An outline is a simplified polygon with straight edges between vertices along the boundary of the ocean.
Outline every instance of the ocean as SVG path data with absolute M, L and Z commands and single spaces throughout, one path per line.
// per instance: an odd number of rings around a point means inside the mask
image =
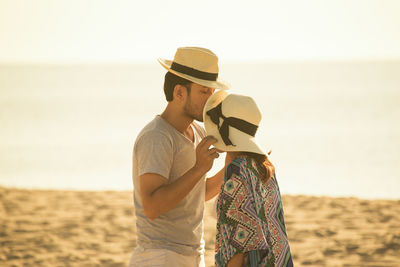
M 366 62 L 301 62 L 289 63 L 269 62 L 220 64 L 220 77 L 232 84 L 231 92 L 253 96 L 264 116 L 256 136 L 258 141 L 266 150 L 272 149 L 271 161 L 275 163 L 281 194 L 301 194 L 321 196 L 356 197 L 371 199 L 400 199 L 400 61 Z M 165 70 L 155 62 L 150 64 L 80 65 L 0 65 L 0 186 L 25 188 L 89 190 L 132 190 L 131 171 L 132 148 L 136 135 L 145 124 L 163 111 L 166 104 L 162 89 Z M 223 154 L 215 163 L 210 175 L 217 172 L 223 165 Z

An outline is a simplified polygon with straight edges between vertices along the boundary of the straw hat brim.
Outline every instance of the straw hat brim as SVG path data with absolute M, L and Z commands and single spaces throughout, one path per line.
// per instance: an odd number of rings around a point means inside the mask
M 197 78 L 189 75 L 178 72 L 172 69 L 171 68 L 172 62 L 171 60 L 161 59 L 159 58 L 158 60 L 161 65 L 168 71 L 178 76 L 198 84 L 211 88 L 226 90 L 230 88 L 231 86 L 229 83 L 219 78 L 218 77 L 216 81 L 211 81 Z
M 210 135 L 214 137 L 219 141 L 213 144 L 214 147 L 220 150 L 229 152 L 234 151 L 253 152 L 258 154 L 262 154 L 266 155 L 265 151 L 259 147 L 254 137 L 247 134 L 233 127 L 229 127 L 229 137 L 234 145 L 226 145 L 223 140 L 219 132 L 218 126 L 212 122 L 210 117 L 205 113 L 209 110 L 215 107 L 221 103 L 229 94 L 225 91 L 221 90 L 213 94 L 208 100 L 205 105 L 203 112 L 203 116 L 204 124 L 207 135 Z

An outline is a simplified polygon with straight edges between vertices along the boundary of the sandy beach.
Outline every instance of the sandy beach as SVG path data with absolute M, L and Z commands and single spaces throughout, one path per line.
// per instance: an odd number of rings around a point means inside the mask
M 0 266 L 127 266 L 131 252 L 135 246 L 135 223 L 132 196 L 130 191 L 110 191 L 94 192 L 43 190 L 30 190 L 0 187 Z M 353 198 L 339 198 L 283 195 L 286 224 L 295 266 L 400 266 L 400 200 L 368 200 Z M 206 266 L 213 266 L 215 231 L 215 220 L 212 215 L 213 203 L 207 204 L 205 220 Z

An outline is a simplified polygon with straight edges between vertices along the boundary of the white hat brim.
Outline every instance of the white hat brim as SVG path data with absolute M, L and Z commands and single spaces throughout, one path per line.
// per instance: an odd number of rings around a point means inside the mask
M 234 151 L 253 152 L 258 154 L 262 154 L 266 155 L 265 151 L 259 147 L 254 137 L 247 134 L 233 127 L 229 127 L 229 137 L 234 145 L 226 145 L 223 141 L 217 126 L 206 113 L 209 110 L 215 107 L 221 103 L 229 94 L 225 91 L 221 90 L 213 94 L 208 100 L 205 105 L 203 112 L 203 119 L 205 128 L 207 135 L 215 137 L 218 141 L 212 145 L 222 151 Z
M 168 71 L 178 76 L 198 84 L 211 88 L 219 89 L 224 90 L 228 90 L 231 86 L 229 83 L 219 78 L 218 77 L 216 81 L 211 81 L 197 78 L 189 75 L 178 72 L 172 69 L 171 68 L 172 62 L 171 60 L 161 59 L 159 58 L 158 60 L 161 65 Z

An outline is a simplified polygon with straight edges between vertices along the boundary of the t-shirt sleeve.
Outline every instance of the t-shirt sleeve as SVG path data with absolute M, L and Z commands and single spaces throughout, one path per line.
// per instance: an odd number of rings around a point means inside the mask
M 155 131 L 151 131 L 142 135 L 136 142 L 134 151 L 137 161 L 138 175 L 140 176 L 147 173 L 153 173 L 158 174 L 168 179 L 172 165 L 173 159 L 173 149 L 172 140 L 164 134 L 160 132 Z

